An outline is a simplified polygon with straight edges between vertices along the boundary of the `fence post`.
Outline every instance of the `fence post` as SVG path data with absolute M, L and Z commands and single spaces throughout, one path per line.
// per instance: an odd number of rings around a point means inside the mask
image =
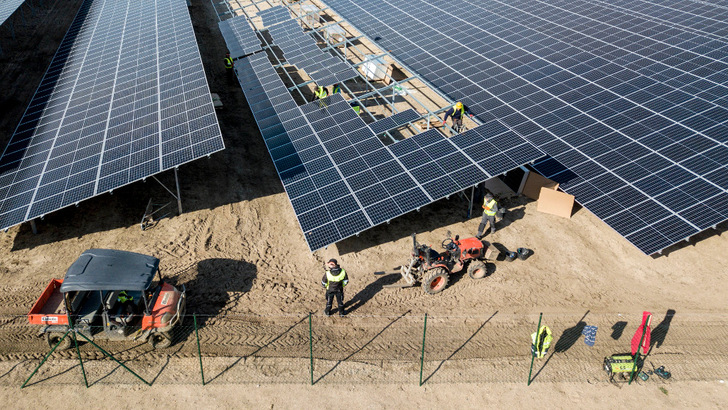
M 313 372 L 313 360 L 312 339 L 312 315 L 310 311 L 309 313 L 309 336 L 310 358 L 310 377 L 311 385 L 315 384 L 314 383 Z
M 43 359 L 26 380 L 21 386 L 21 389 L 25 387 L 26 385 L 30 380 L 47 360 L 68 335 L 71 330 L 69 329 L 50 351 Z
M 203 366 L 201 357 L 200 340 L 199 342 L 198 328 L 196 318 L 196 313 L 193 313 L 193 321 L 195 329 L 195 332 L 197 344 L 198 355 L 200 367 L 202 383 L 203 387 L 205 384 L 205 382 Z
M 526 384 L 530 387 L 532 370 L 535 357 L 534 352 L 531 352 L 532 358 L 528 378 L 528 384 Z M 540 328 L 540 325 L 542 317 L 542 313 L 541 311 L 539 318 L 539 320 L 536 333 L 536 350 L 538 347 L 538 340 Z
M 73 334 L 73 339 L 75 346 L 75 348 L 80 364 L 84 381 L 86 388 L 88 388 L 87 376 L 86 375 L 82 359 L 79 348 L 75 331 L 76 330 L 72 328 Z
M 421 358 L 420 375 L 419 386 L 422 386 L 423 382 L 423 367 L 424 361 L 426 333 L 427 319 L 427 314 L 426 312 L 424 317 L 423 336 L 422 349 Z

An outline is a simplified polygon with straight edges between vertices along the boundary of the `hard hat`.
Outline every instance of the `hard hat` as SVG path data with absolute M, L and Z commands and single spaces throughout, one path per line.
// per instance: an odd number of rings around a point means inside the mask
M 490 199 L 489 200 L 494 198 L 492 193 L 488 192 L 490 193 L 486 193 L 485 196 L 486 199 Z
M 457 109 L 461 109 L 463 108 L 463 104 L 461 102 L 457 102 L 455 105 L 456 110 Z
M 332 258 L 332 259 L 329 260 L 328 263 L 332 263 L 336 265 L 338 265 L 338 261 L 337 260 Z

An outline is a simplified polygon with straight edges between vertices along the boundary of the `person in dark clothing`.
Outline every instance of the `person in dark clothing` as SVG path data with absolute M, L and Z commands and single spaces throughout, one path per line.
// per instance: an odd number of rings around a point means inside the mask
M 234 82 L 234 64 L 233 60 L 230 56 L 230 52 L 227 52 L 224 60 L 224 64 L 226 71 L 227 80 L 229 84 L 233 84 Z
M 463 124 L 463 118 L 466 114 L 471 117 L 473 116 L 470 112 L 467 106 L 466 106 L 461 102 L 457 102 L 453 107 L 445 111 L 445 116 L 443 122 L 443 127 L 446 123 L 448 117 L 452 117 L 453 128 L 456 132 L 460 132 L 462 128 Z
M 348 284 L 349 280 L 346 271 L 339 266 L 336 259 L 330 259 L 327 263 L 326 268 L 327 268 L 321 281 L 321 285 L 326 289 L 326 307 L 324 313 L 328 316 L 330 316 L 334 297 L 336 297 L 340 316 L 345 316 L 344 301 L 344 287 Z

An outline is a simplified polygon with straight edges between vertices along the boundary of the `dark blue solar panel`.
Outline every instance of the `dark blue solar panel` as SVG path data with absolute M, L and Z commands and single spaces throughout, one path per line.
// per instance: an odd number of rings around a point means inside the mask
M 187 7 L 183 2 L 169 0 L 140 4 L 136 1 L 85 1 L 51 63 L 0 161 L 0 228 L 7 228 L 67 206 L 221 150 L 224 146 Z
M 343 0 L 330 0 L 325 3 L 377 42 L 419 75 L 456 101 L 464 101 L 484 123 L 497 118 L 603 193 L 629 186 L 641 191 L 648 201 L 668 210 L 667 204 L 661 203 L 655 193 L 689 183 L 706 189 L 702 196 L 726 194 L 725 182 L 718 170 L 728 165 L 728 158 L 710 151 L 724 148 L 728 137 L 728 88 L 727 10 L 708 3 L 686 3 L 673 0 L 657 4 L 616 0 L 612 3 L 558 0 L 534 3 L 526 0 L 504 2 L 489 0 L 456 7 L 444 0 L 390 0 L 386 2 Z M 615 213 L 637 217 L 637 213 L 616 208 L 610 212 L 601 210 L 595 212 L 645 253 L 656 252 L 711 224 L 715 217 L 712 213 L 681 212 L 682 208 L 668 208 L 677 215 L 629 233 L 621 218 L 608 218 Z M 507 136 L 491 145 L 479 143 L 470 135 L 457 137 L 456 145 L 475 158 L 483 170 L 505 161 L 502 156 L 486 162 L 493 150 L 508 151 Z M 545 161 L 537 168 L 548 177 L 565 174 L 563 169 L 553 174 Z M 582 192 L 575 192 L 577 201 L 596 207 Z M 692 159 L 702 153 L 714 163 L 702 164 Z M 660 175 L 647 185 L 645 172 Z M 714 210 L 727 220 L 728 210 Z M 522 162 L 514 149 L 512 161 Z

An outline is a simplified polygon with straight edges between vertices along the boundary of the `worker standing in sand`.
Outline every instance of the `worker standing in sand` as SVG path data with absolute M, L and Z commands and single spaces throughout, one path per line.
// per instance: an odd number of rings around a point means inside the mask
M 344 287 L 348 284 L 349 280 L 346 271 L 339 266 L 337 259 L 330 259 L 327 263 L 326 270 L 322 279 L 321 284 L 326 290 L 326 305 L 324 313 L 328 316 L 330 316 L 334 297 L 336 297 L 339 310 L 339 316 L 345 316 L 344 301 Z
M 495 225 L 495 218 L 498 211 L 498 205 L 492 194 L 489 191 L 485 196 L 483 206 L 482 206 L 484 210 L 481 222 L 479 225 L 478 230 L 476 237 L 480 240 L 483 236 L 483 232 L 487 224 L 491 225 L 490 226 L 490 233 L 494 234 L 496 230 Z

